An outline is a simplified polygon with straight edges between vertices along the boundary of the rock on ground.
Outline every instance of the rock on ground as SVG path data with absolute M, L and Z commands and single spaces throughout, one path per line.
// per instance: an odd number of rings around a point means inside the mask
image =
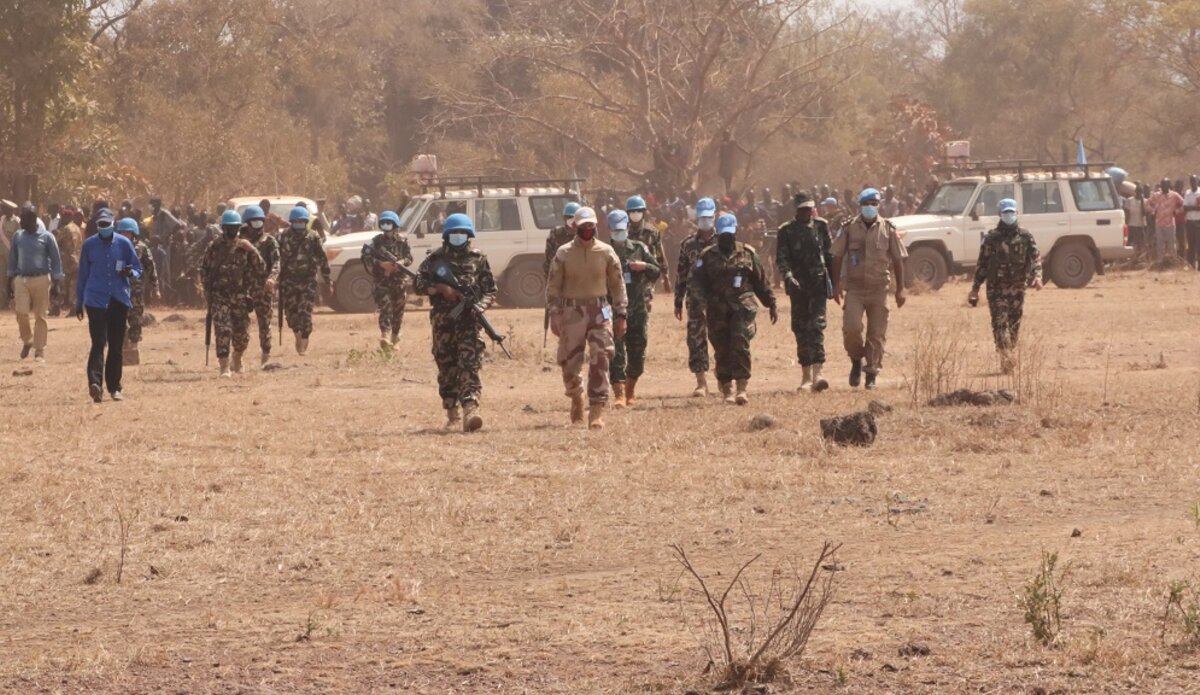
M 850 414 L 821 420 L 820 424 L 823 438 L 840 445 L 870 446 L 874 441 L 878 432 L 875 417 L 871 412 L 863 411 Z
M 961 389 L 953 392 L 942 394 L 929 401 L 928 405 L 935 407 L 965 405 L 980 406 L 1003 405 L 1015 403 L 1017 399 L 1014 393 L 1006 389 L 987 391 L 974 391 L 967 389 Z

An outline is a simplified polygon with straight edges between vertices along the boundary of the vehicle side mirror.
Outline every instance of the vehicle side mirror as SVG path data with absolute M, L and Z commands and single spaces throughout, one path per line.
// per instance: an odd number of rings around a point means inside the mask
M 971 217 L 972 221 L 978 221 L 982 216 L 984 212 L 985 208 L 984 203 L 980 202 L 974 206 L 971 213 Z

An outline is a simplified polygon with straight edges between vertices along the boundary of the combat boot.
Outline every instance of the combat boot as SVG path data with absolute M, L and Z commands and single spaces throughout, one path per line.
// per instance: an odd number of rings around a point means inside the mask
M 232 375 L 230 371 L 229 360 L 228 356 L 219 358 L 220 376 L 222 378 L 231 378 Z
M 232 356 L 231 365 L 231 371 L 238 374 L 242 373 L 242 361 L 243 351 L 235 351 Z
M 812 373 L 813 367 L 805 364 L 802 368 L 803 371 L 802 382 L 798 389 L 798 391 L 804 392 L 812 390 Z
M 391 333 L 390 342 L 393 347 L 400 341 L 401 333 L 400 329 L 395 331 Z
M 590 404 L 588 418 L 588 423 L 589 429 L 602 429 L 605 424 L 603 420 L 603 412 L 606 404 L 598 402 Z
M 390 341 L 386 332 L 381 332 L 379 343 L 380 349 L 385 351 L 389 349 L 394 343 Z
M 126 341 L 123 347 L 122 356 L 124 366 L 136 366 L 140 364 L 140 353 L 137 343 Z
M 827 380 L 822 377 L 823 364 L 816 364 L 811 367 L 812 390 L 815 392 L 823 392 L 829 388 L 829 384 Z
M 298 342 L 298 354 L 302 356 L 306 354 L 308 348 L 309 340 L 308 338 L 301 338 Z
M 580 394 L 572 397 L 572 401 L 570 413 L 571 423 L 574 424 L 582 424 L 584 421 L 584 399 L 582 394 Z
M 749 400 L 747 393 L 748 379 L 737 379 L 737 388 L 735 400 L 737 405 L 746 405 Z
M 636 388 L 638 380 L 632 378 L 627 381 L 625 391 L 626 405 L 631 408 L 637 403 L 636 392 Z
M 447 421 L 445 425 L 445 429 L 453 429 L 459 425 L 461 418 L 460 409 L 456 403 L 445 408 L 447 417 Z
M 860 358 L 852 361 L 852 365 L 849 377 L 849 385 L 856 388 L 860 385 L 862 372 L 862 360 Z
M 866 375 L 865 390 L 876 390 L 876 374 L 869 372 Z
M 270 350 L 264 350 L 261 354 L 260 366 L 265 367 L 269 363 L 271 352 L 270 354 Z
M 462 405 L 463 417 L 463 422 L 462 424 L 464 432 L 474 432 L 480 429 L 483 425 L 483 418 L 478 412 L 479 407 L 477 403 L 473 401 L 467 401 Z
M 735 403 L 735 398 L 733 390 L 733 386 L 731 382 L 719 382 L 719 390 L 723 397 L 725 403 L 730 404 Z
M 613 408 L 624 408 L 626 405 L 625 384 L 621 383 L 612 383 L 613 401 Z
M 695 389 L 692 394 L 693 397 L 705 397 L 709 394 L 706 376 L 705 372 L 696 373 L 696 380 L 697 384 Z

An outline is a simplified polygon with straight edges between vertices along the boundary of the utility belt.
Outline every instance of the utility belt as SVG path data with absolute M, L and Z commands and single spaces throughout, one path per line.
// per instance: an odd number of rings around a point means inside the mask
M 597 298 L 576 299 L 562 298 L 557 300 L 557 306 L 562 307 L 578 307 L 605 306 L 610 304 L 608 297 L 595 297 Z
M 40 271 L 42 272 L 28 273 L 20 273 L 16 275 L 16 277 L 25 278 L 36 278 L 45 276 L 50 275 L 50 271 Z

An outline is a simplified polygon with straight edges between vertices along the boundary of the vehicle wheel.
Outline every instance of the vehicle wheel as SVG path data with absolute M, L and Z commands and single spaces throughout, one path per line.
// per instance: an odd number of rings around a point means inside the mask
M 335 284 L 334 300 L 330 305 L 339 312 L 360 313 L 372 313 L 375 309 L 373 297 L 373 280 L 359 262 L 353 260 L 350 265 L 344 267 Z
M 945 257 L 941 252 L 934 248 L 926 246 L 921 246 L 910 250 L 905 264 L 906 274 L 906 286 L 911 287 L 917 280 L 935 290 L 940 289 L 945 283 L 948 277 L 948 265 Z
M 505 272 L 501 296 L 501 302 L 504 306 L 521 308 L 542 307 L 545 303 L 546 280 L 544 276 L 540 259 L 527 258 L 516 262 Z
M 1057 287 L 1067 289 L 1078 289 L 1087 286 L 1095 274 L 1095 261 L 1090 248 L 1081 242 L 1067 242 L 1053 250 L 1050 260 L 1050 278 Z

